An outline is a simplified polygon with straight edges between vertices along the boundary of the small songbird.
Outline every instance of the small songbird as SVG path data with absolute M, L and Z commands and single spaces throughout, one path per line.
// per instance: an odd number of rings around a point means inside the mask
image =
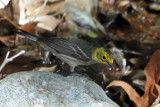
M 98 63 L 106 64 L 109 65 L 112 70 L 114 69 L 113 62 L 114 60 L 110 51 L 110 50 L 103 47 L 96 46 L 93 44 L 84 40 L 72 38 L 73 39 L 68 39 L 55 37 L 49 38 L 42 37 L 31 34 L 23 30 L 19 29 L 17 29 L 17 34 L 24 36 L 34 41 L 40 42 L 41 43 L 45 46 L 47 50 L 51 51 L 53 55 L 60 59 L 64 62 L 68 64 L 70 67 L 71 72 L 73 72 L 75 67 L 79 65 L 88 65 Z

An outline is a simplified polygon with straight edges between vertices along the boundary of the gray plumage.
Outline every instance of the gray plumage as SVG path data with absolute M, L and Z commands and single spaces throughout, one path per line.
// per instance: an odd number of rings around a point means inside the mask
M 42 39 L 44 40 L 40 40 L 43 38 L 40 38 L 37 40 L 45 43 L 45 45 L 46 45 L 60 53 L 70 56 L 74 57 L 78 59 L 88 61 L 92 59 L 92 52 L 93 46 L 92 44 L 80 39 L 72 39 L 56 38 L 47 38 L 49 39 L 44 38 Z
M 57 57 L 66 63 L 70 65 L 72 71 L 74 70 L 75 66 L 80 65 L 86 65 L 92 63 L 90 62 L 95 62 L 92 59 L 92 54 L 94 50 L 93 51 L 94 47 L 93 44 L 90 43 L 86 41 L 79 39 L 71 39 L 59 38 L 55 37 L 49 38 L 40 37 L 29 33 L 23 30 L 19 29 L 17 30 L 17 34 L 24 36 L 34 41 L 37 41 L 44 44 L 48 49 L 50 51 Z

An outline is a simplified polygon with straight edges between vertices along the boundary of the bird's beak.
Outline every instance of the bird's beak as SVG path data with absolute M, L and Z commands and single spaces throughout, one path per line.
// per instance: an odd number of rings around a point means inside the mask
M 113 63 L 110 63 L 109 65 L 111 68 L 111 70 L 114 70 L 114 66 Z

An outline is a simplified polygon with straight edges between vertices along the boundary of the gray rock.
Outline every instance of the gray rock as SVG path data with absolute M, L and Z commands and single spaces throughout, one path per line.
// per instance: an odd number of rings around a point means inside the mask
M 0 107 L 116 107 L 118 106 L 107 97 L 102 89 L 95 83 L 87 78 L 83 76 L 78 75 L 62 76 L 62 75 L 49 72 L 42 72 L 38 71 L 34 72 L 33 71 L 31 72 L 21 72 L 8 75 L 7 77 L 1 80 L 0 81 Z

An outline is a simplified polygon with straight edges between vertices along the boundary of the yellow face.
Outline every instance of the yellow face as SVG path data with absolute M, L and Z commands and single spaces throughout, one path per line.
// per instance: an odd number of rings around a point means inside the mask
M 96 48 L 94 52 L 93 53 L 93 59 L 98 62 L 100 63 L 107 64 L 112 64 L 114 60 L 110 54 L 111 53 L 103 48 Z

